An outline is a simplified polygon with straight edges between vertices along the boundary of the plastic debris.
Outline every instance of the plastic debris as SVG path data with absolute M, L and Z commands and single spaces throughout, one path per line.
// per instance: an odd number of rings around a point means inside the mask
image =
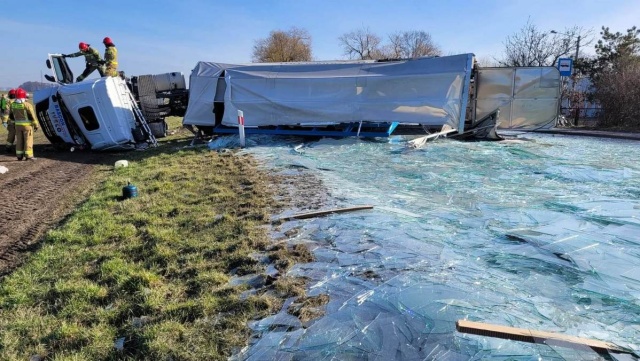
M 124 349 L 124 345 L 125 339 L 126 338 L 123 337 L 119 338 L 115 341 L 114 346 L 116 350 L 121 351 Z

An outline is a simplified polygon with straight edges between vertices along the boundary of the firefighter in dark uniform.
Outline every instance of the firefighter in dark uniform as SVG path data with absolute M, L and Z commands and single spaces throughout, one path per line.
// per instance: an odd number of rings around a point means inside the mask
M 72 54 L 63 54 L 63 57 L 75 57 L 84 56 L 85 58 L 86 65 L 85 69 L 82 74 L 77 77 L 76 82 L 80 82 L 90 75 L 93 71 L 98 70 L 101 77 L 105 76 L 103 65 L 102 67 L 103 62 L 99 53 L 98 50 L 92 48 L 89 44 L 80 41 L 79 46 L 80 51 Z
M 10 119 L 15 122 L 16 136 L 16 155 L 18 160 L 33 160 L 37 159 L 33 155 L 33 132 L 38 130 L 38 124 L 33 105 L 27 102 L 27 92 L 19 87 L 15 92 L 16 100 L 11 104 Z
M 2 123 L 7 129 L 8 133 L 6 145 L 6 152 L 11 154 L 15 139 L 15 126 L 14 122 L 10 118 L 11 105 L 15 98 L 16 89 L 11 89 L 8 94 L 8 99 L 4 99 L 4 105 L 1 110 L 2 116 Z
M 117 58 L 117 50 L 115 46 L 110 37 L 106 37 L 103 39 L 103 43 L 105 46 L 104 60 L 105 66 L 105 75 L 108 76 L 115 77 L 119 76 L 117 69 L 118 65 Z

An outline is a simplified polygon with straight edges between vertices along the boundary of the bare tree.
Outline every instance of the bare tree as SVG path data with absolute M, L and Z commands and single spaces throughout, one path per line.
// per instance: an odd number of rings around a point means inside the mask
M 498 62 L 504 66 L 514 66 L 518 67 L 531 66 L 555 66 L 560 57 L 566 56 L 574 53 L 578 45 L 579 37 L 582 41 L 581 46 L 589 45 L 592 41 L 590 38 L 591 31 L 585 31 L 581 28 L 576 26 L 570 28 L 566 28 L 562 33 L 553 33 L 541 30 L 535 25 L 528 21 L 526 25 L 516 33 L 507 37 L 504 43 L 505 47 L 505 57 Z
M 267 39 L 258 39 L 255 44 L 253 50 L 253 62 L 283 62 L 312 61 L 311 41 L 311 37 L 306 30 L 294 27 L 287 31 L 272 31 Z
M 377 59 L 384 57 L 380 48 L 381 38 L 369 30 L 369 28 L 362 28 L 343 35 L 339 37 L 339 40 L 344 52 L 350 59 L 368 60 Z
M 430 34 L 424 31 L 406 31 L 392 34 L 389 37 L 390 46 L 385 47 L 385 50 L 392 51 L 392 57 L 401 58 L 414 58 L 426 56 L 440 56 L 442 53 L 438 46 L 434 43 Z
M 500 63 L 492 57 L 490 56 L 484 56 L 480 57 L 477 57 L 476 59 L 478 66 L 483 67 L 496 67 L 500 66 Z
M 399 42 L 395 42 L 391 41 L 389 43 L 382 46 L 381 48 L 381 52 L 382 58 L 389 59 L 402 59 L 403 57 L 403 52 Z

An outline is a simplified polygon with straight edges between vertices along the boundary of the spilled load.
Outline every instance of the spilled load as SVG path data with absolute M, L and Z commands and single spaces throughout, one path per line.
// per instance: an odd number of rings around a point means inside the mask
M 124 78 L 102 78 L 75 83 L 64 58 L 50 54 L 47 66 L 54 71 L 48 79 L 58 83 L 57 87 L 36 92 L 34 100 L 45 133 L 52 143 L 78 144 L 94 150 L 133 148 L 155 143 L 155 137 L 162 136 L 166 130 L 165 115 L 184 116 L 183 124 L 198 134 L 238 134 L 238 111 L 242 111 L 246 134 L 383 137 L 395 134 L 419 134 L 444 135 L 458 139 L 499 139 L 497 128 L 528 129 L 554 126 L 557 118 L 560 91 L 560 78 L 558 70 L 552 67 L 505 68 L 482 68 L 477 66 L 473 53 L 452 56 L 382 61 L 350 61 L 232 64 L 199 61 L 191 73 L 188 91 L 181 73 L 171 73 Z

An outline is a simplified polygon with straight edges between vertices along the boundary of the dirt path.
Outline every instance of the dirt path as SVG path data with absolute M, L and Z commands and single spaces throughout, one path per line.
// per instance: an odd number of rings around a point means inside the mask
M 36 139 L 34 150 L 37 161 L 18 161 L 14 155 L 5 153 L 4 146 L 0 147 L 0 165 L 7 167 L 9 171 L 0 175 L 0 278 L 19 266 L 25 252 L 35 245 L 41 235 L 73 210 L 78 201 L 82 199 L 96 164 L 104 163 L 109 157 L 104 155 L 88 153 L 75 153 L 54 150 L 41 139 Z M 4 144 L 5 137 L 3 133 L 0 137 Z

